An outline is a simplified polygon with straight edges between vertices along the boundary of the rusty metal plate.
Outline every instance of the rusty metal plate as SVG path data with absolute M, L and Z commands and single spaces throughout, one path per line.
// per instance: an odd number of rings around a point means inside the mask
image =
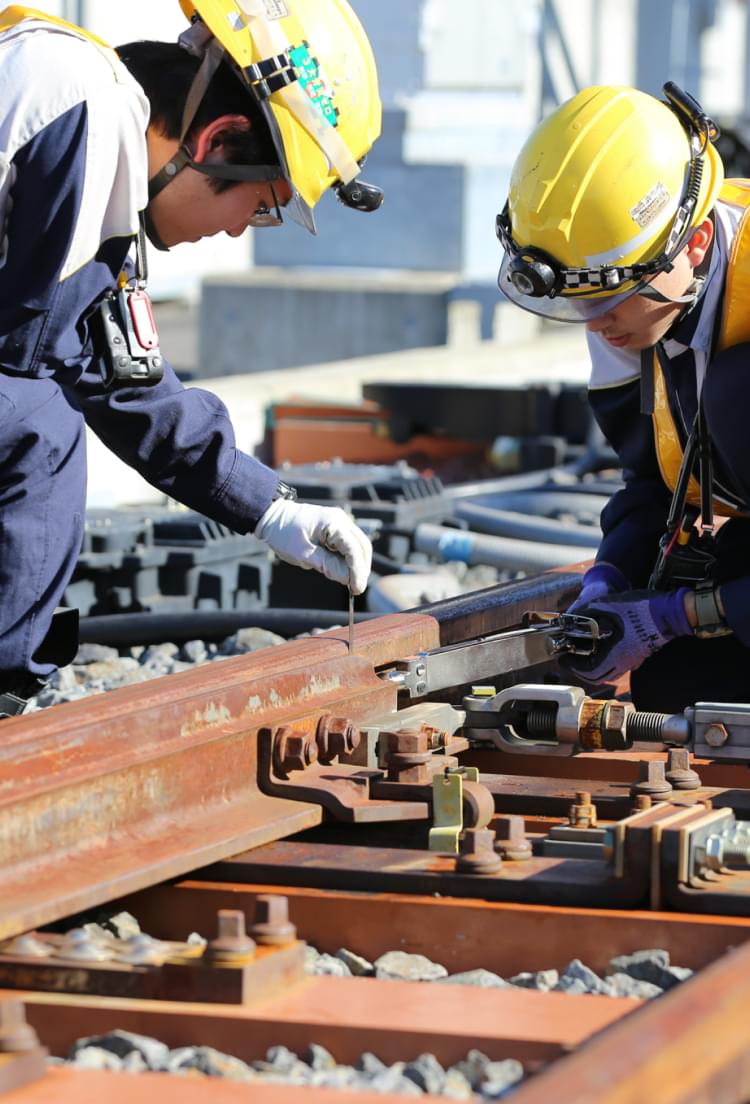
M 97 1071 L 51 1068 L 43 1079 L 24 1089 L 4 1096 L 4 1104 L 103 1104 L 133 1104 L 135 1096 L 141 1104 L 344 1104 L 346 1098 L 340 1090 L 257 1083 L 242 1084 L 213 1077 L 171 1077 L 162 1073 L 113 1073 Z M 356 1104 L 403 1104 L 404 1096 L 356 1091 Z M 421 1095 L 421 1104 L 444 1104 L 445 1097 Z
M 628 878 L 616 878 L 605 861 L 534 857 L 524 862 L 504 862 L 498 873 L 484 875 L 455 872 L 455 856 L 401 848 L 349 846 L 295 840 L 277 842 L 227 859 L 197 872 L 194 877 L 210 880 L 318 887 L 376 892 L 437 893 L 453 897 L 479 897 L 487 900 L 603 907 L 639 907 L 647 902 L 649 868 L 630 873 Z
M 65 1054 L 75 1039 L 116 1027 L 155 1037 L 170 1046 L 209 1045 L 247 1061 L 263 1057 L 268 1046 L 283 1045 L 300 1054 L 313 1041 L 327 1048 L 338 1062 L 355 1062 L 363 1051 L 372 1051 L 388 1064 L 429 1051 L 445 1066 L 460 1060 L 475 1046 L 492 1058 L 515 1057 L 523 1061 L 549 1059 L 574 1046 L 631 1011 L 639 1002 L 589 995 L 582 996 L 515 989 L 483 989 L 358 978 L 309 977 L 304 984 L 279 997 L 254 1006 L 230 1006 L 23 993 L 27 1019 L 54 1055 Z
M 290 917 L 301 937 L 321 951 L 334 954 L 344 946 L 372 961 L 395 946 L 407 952 L 424 954 L 443 964 L 451 974 L 483 967 L 506 977 L 524 970 L 563 969 L 572 958 L 581 957 L 597 972 L 604 972 L 611 958 L 643 946 L 666 948 L 675 964 L 698 969 L 724 954 L 727 950 L 750 939 L 750 918 L 678 915 L 650 911 L 596 910 L 416 896 L 412 894 L 362 893 L 320 889 L 284 887 Z M 137 917 L 143 927 L 164 939 L 172 935 L 184 939 L 193 930 L 210 930 L 217 909 L 238 908 L 252 915 L 257 897 L 270 891 L 266 885 L 188 881 L 176 885 L 153 887 L 117 903 Z
M 194 961 L 169 961 L 161 965 L 132 965 L 121 962 L 60 961 L 53 957 L 46 959 L 0 955 L 0 988 L 16 990 L 29 990 L 174 1001 L 180 1000 L 230 1004 L 245 1004 L 266 999 L 304 980 L 304 945 L 296 940 L 289 947 L 256 947 L 253 960 L 243 965 L 213 964 L 200 958 Z

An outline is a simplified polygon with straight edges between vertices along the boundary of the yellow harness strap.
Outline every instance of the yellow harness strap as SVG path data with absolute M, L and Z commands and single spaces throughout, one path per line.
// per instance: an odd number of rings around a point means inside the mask
M 750 340 L 750 180 L 726 180 L 720 194 L 720 200 L 744 209 L 733 242 L 728 262 L 722 320 L 718 339 L 717 352 Z M 670 490 L 674 490 L 682 460 L 683 450 L 669 404 L 666 382 L 655 352 L 654 357 L 654 397 L 653 428 L 656 453 L 662 478 Z M 686 501 L 700 509 L 700 488 L 696 479 L 690 478 Z M 745 516 L 720 499 L 714 499 L 714 512 L 721 516 Z

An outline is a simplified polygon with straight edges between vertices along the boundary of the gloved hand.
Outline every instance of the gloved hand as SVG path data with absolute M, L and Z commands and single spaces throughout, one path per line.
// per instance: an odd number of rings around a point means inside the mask
M 600 642 L 593 656 L 570 655 L 563 658 L 562 664 L 585 681 L 596 682 L 616 679 L 624 673 L 635 669 L 672 639 L 693 634 L 685 609 L 685 597 L 689 588 L 683 587 L 676 591 L 665 592 L 649 591 L 630 591 L 596 599 L 576 609 L 577 615 L 595 618 L 603 632 L 610 632 L 609 636 Z
M 305 569 L 315 569 L 331 580 L 349 586 L 355 595 L 361 594 L 366 588 L 372 561 L 372 546 L 370 541 L 349 515 L 337 507 L 326 507 L 280 498 L 273 501 L 259 520 L 254 535 L 266 542 L 279 557 L 286 562 Z
M 566 612 L 571 613 L 577 612 L 583 606 L 594 600 L 610 594 L 627 590 L 628 582 L 622 573 L 615 565 L 605 562 L 598 562 L 585 572 L 582 578 L 581 590 L 578 596 Z

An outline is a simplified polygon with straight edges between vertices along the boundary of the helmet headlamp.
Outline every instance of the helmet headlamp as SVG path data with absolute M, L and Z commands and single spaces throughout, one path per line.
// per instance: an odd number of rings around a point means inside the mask
M 509 268 L 509 277 L 513 285 L 520 294 L 533 297 L 552 296 L 556 295 L 561 285 L 560 275 L 554 260 L 535 250 L 524 250 L 513 256 Z
M 514 239 L 511 210 L 508 201 L 496 220 L 496 232 L 506 254 L 499 277 L 500 290 L 523 307 L 523 300 L 557 300 L 561 308 L 545 308 L 528 303 L 527 310 L 563 320 L 605 310 L 606 306 L 586 308 L 583 300 L 612 300 L 646 288 L 655 274 L 672 269 L 674 260 L 690 239 L 697 221 L 702 217 L 700 203 L 707 147 L 718 138 L 718 128 L 693 98 L 670 81 L 663 88 L 666 103 L 685 131 L 689 142 L 689 155 L 681 191 L 666 239 L 658 255 L 645 260 L 633 257 L 630 263 L 618 264 L 614 249 L 603 263 L 577 267 L 566 265 L 535 245 Z M 654 200 L 650 192 L 644 199 L 658 202 L 662 197 L 657 193 Z M 525 236 L 532 234 L 527 218 Z M 666 194 L 660 182 L 654 188 Z M 563 300 L 567 301 L 570 309 L 562 309 Z M 579 308 L 573 306 L 573 300 L 582 302 Z M 626 257 L 629 251 L 624 248 L 622 256 Z

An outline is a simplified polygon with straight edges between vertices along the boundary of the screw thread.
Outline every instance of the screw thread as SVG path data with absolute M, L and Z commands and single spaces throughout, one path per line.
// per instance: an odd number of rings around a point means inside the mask
M 627 719 L 627 736 L 629 740 L 635 740 L 661 742 L 663 724 L 669 719 L 670 714 L 647 712 L 632 712 Z

